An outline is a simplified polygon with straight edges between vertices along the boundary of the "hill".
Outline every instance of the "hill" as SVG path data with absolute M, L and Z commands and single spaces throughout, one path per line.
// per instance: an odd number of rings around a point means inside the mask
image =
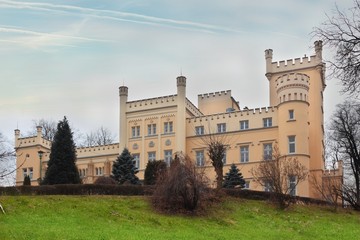
M 224 202 L 218 204 L 216 209 L 212 210 L 205 216 L 171 216 L 154 213 L 145 197 L 101 196 L 57 196 L 1 196 L 0 201 L 5 209 L 6 215 L 0 213 L 0 239 L 142 239 L 245 239 L 358 239 L 360 235 L 360 213 L 342 210 L 336 213 L 332 212 L 329 208 L 316 206 L 294 206 L 285 211 L 281 211 L 266 202 L 240 199 L 227 197 Z

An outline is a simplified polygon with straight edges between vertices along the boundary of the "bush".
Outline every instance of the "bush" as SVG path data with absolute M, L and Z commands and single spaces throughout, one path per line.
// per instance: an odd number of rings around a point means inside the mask
M 102 177 L 98 177 L 94 183 L 94 184 L 99 185 L 99 184 L 102 185 L 116 185 L 117 183 L 113 178 L 109 177 L 101 176 Z
M 199 171 L 199 170 L 192 161 L 187 157 L 180 156 L 175 158 L 170 167 L 158 180 L 155 186 L 155 190 L 152 198 L 154 207 L 161 211 L 180 212 L 184 210 L 194 212 L 198 207 L 199 202 L 203 202 L 209 196 L 208 183 L 204 173 Z

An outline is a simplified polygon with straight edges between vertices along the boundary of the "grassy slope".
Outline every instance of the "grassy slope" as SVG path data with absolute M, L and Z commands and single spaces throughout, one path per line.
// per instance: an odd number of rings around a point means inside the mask
M 0 197 L 0 201 L 7 212 L 6 216 L 0 213 L 0 239 L 147 239 L 268 239 L 360 239 L 360 214 L 353 212 L 346 212 L 334 213 L 327 209 L 313 206 L 307 207 L 298 206 L 286 211 L 280 211 L 264 202 L 254 201 L 246 201 L 232 198 L 228 198 L 225 202 L 219 205 L 219 209 L 211 212 L 205 217 L 163 216 L 152 211 L 147 201 L 140 197 L 96 196 L 27 196 L 14 197 L 7 196 Z

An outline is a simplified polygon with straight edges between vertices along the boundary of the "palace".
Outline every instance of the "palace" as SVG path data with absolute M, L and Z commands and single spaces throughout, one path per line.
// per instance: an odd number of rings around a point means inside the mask
M 196 107 L 186 96 L 186 77 L 180 76 L 176 78 L 177 88 L 177 94 L 133 101 L 128 101 L 128 87 L 122 85 L 119 89 L 120 102 L 119 135 L 119 143 L 102 146 L 77 148 L 77 166 L 84 183 L 93 183 L 98 176 L 110 176 L 112 164 L 126 146 L 133 155 L 139 170 L 138 176 L 142 180 L 147 161 L 162 159 L 169 164 L 176 153 L 181 152 L 185 153 L 193 159 L 199 167 L 203 167 L 211 180 L 215 182 L 215 172 L 207 156 L 205 139 L 210 136 L 215 136 L 224 140 L 227 147 L 226 156 L 224 160 L 224 174 L 233 162 L 238 166 L 246 181 L 246 188 L 257 190 L 268 190 L 253 181 L 250 170 L 260 162 L 268 159 L 276 145 L 281 154 L 295 157 L 308 169 L 310 173 L 317 176 L 321 179 L 324 175 L 324 131 L 323 92 L 326 86 L 325 81 L 325 65 L 322 60 L 322 41 L 315 41 L 315 55 L 278 62 L 273 62 L 273 52 L 270 48 L 265 51 L 266 69 L 266 76 L 269 86 L 269 107 L 250 109 L 241 107 L 231 94 L 231 90 L 202 94 L 198 95 L 198 102 Z M 37 185 L 37 179 L 44 177 L 51 146 L 51 142 L 42 137 L 42 128 L 37 127 L 37 136 L 21 138 L 19 129 L 15 130 L 15 139 L 18 169 L 16 179 L 16 185 L 22 185 L 25 175 L 30 175 L 33 185 Z M 318 196 L 309 179 L 297 185 L 296 195 L 311 197 Z

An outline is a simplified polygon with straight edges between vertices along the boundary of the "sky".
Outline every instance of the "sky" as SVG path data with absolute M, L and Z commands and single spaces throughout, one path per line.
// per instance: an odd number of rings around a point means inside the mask
M 74 131 L 86 134 L 103 126 L 113 132 L 117 142 L 119 127 L 119 86 L 126 85 L 129 89 L 129 100 L 176 94 L 176 77 L 181 74 L 187 77 L 187 97 L 197 106 L 197 94 L 226 90 L 232 90 L 233 97 L 240 102 L 240 107 L 264 107 L 269 105 L 268 81 L 265 76 L 264 50 L 271 48 L 274 52 L 273 61 L 290 59 L 314 54 L 312 32 L 314 28 L 322 23 L 335 7 L 335 1 L 327 0 L 279 0 L 265 1 L 231 0 L 198 1 L 180 0 L 167 1 L 163 0 L 152 0 L 92 1 L 88 0 L 20 1 L 0 0 L 0 131 L 13 142 L 15 128 L 19 128 L 23 135 L 32 130 L 33 121 L 42 118 L 55 121 L 62 120 L 66 115 Z M 341 102 L 343 97 L 338 94 L 339 86 L 335 78 L 328 81 L 324 96 L 325 121 L 328 121 L 337 103 Z M 353 0 L 341 0 L 336 3 L 340 9 L 349 9 L 353 4 Z M 325 47 L 323 55 L 325 59 L 331 59 L 331 53 Z

